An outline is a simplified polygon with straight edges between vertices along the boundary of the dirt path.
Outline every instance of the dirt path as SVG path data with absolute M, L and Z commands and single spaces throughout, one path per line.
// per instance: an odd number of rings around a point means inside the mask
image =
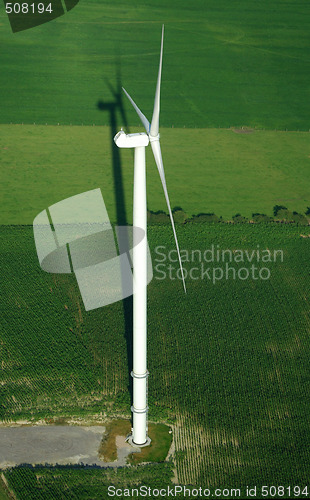
M 30 464 L 87 464 L 95 464 L 104 467 L 109 466 L 116 467 L 126 465 L 126 461 L 127 455 L 133 450 L 127 444 L 120 442 L 118 448 L 118 459 L 114 462 L 107 463 L 99 459 L 98 455 L 98 451 L 102 436 L 105 431 L 105 427 L 101 426 L 58 426 L 42 426 L 8 427 L 0 428 L 0 468 L 5 468 L 25 463 Z

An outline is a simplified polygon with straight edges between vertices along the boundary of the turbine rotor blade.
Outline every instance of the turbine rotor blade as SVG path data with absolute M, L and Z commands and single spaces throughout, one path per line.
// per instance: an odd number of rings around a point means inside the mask
M 168 208 L 171 223 L 177 250 L 179 263 L 182 277 L 183 285 L 185 293 L 186 293 L 185 279 L 182 264 L 179 247 L 176 232 L 172 213 L 168 193 L 166 183 L 164 170 L 162 158 L 160 145 L 159 140 L 154 140 L 156 141 L 151 141 L 151 145 L 155 160 L 159 173 L 161 180 Z
M 149 134 L 150 128 L 150 124 L 148 120 L 135 103 L 131 97 L 126 90 L 122 87 L 122 89 L 129 100 L 136 111 L 142 123 L 146 130 L 147 134 Z
M 164 29 L 164 24 L 162 27 L 161 47 L 159 67 L 157 82 L 155 96 L 153 114 L 150 129 L 150 135 L 154 137 L 158 136 L 159 130 L 159 124 L 160 102 L 160 95 L 161 79 L 162 67 L 163 51 Z

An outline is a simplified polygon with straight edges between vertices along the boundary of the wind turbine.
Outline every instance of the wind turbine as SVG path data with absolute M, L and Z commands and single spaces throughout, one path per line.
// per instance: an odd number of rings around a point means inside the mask
M 146 236 L 147 228 L 146 176 L 145 167 L 145 148 L 150 142 L 158 170 L 167 204 L 177 250 L 184 290 L 186 293 L 186 288 L 180 253 L 166 183 L 159 139 L 160 92 L 162 68 L 164 32 L 164 25 L 162 28 L 160 58 L 152 119 L 150 123 L 123 87 L 123 90 L 137 113 L 147 133 L 127 134 L 122 130 L 115 135 L 114 140 L 117 146 L 121 148 L 134 148 L 134 184 L 133 207 L 133 226 L 144 229 L 145 237 L 139 244 L 135 244 L 136 235 L 134 230 L 133 261 L 133 370 L 131 374 L 133 378 L 133 404 L 131 408 L 133 415 L 133 423 L 132 434 L 129 438 L 129 442 L 134 445 L 145 446 L 149 444 L 150 440 L 147 435 L 147 378 L 149 373 L 147 369 L 147 240 Z

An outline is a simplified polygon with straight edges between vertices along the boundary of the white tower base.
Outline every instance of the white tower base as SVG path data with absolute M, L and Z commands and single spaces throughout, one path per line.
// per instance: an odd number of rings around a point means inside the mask
M 126 438 L 126 442 L 127 442 L 133 447 L 138 449 L 141 448 L 145 447 L 150 445 L 151 441 L 151 440 L 147 435 L 147 440 L 145 444 L 141 445 L 138 445 L 133 442 L 133 438 L 132 434 Z

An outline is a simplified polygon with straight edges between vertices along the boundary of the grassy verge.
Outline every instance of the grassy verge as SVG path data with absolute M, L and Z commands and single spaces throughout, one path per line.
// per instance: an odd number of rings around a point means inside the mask
M 151 444 L 146 447 L 142 447 L 140 453 L 133 452 L 130 456 L 129 463 L 134 464 L 145 462 L 163 462 L 166 458 L 172 442 L 172 435 L 168 426 L 164 424 L 160 424 L 150 423 L 148 427 L 148 434 L 151 439 Z M 99 450 L 99 454 L 104 461 L 111 462 L 117 459 L 116 437 L 119 436 L 127 437 L 131 430 L 131 423 L 127 420 L 118 419 L 110 422 L 106 427 L 106 431 L 103 437 Z
M 148 426 L 148 434 L 151 439 L 151 443 L 149 446 L 141 448 L 141 453 L 134 453 L 130 456 L 129 461 L 130 463 L 135 464 L 145 462 L 163 462 L 166 458 L 172 442 L 172 435 L 168 426 L 164 424 L 158 424 L 150 423 Z
M 116 436 L 122 436 L 127 437 L 131 429 L 131 425 L 130 421 L 118 419 L 110 422 L 106 427 L 106 431 L 104 434 L 99 450 L 99 455 L 104 461 L 108 462 L 112 462 L 117 459 Z

